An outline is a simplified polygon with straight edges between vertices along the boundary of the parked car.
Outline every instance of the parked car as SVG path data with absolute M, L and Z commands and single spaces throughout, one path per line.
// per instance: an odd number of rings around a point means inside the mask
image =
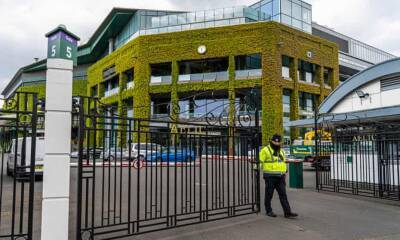
M 106 149 L 104 152 L 104 157 L 104 161 L 116 161 L 114 160 L 120 161 L 121 159 L 124 160 L 128 158 L 125 153 L 127 151 L 126 149 L 118 148 L 109 148 L 111 149 Z M 102 157 L 103 157 L 103 156 L 99 156 Z
M 103 148 L 99 148 L 93 149 L 94 148 L 90 149 L 83 149 L 83 156 L 82 154 L 83 159 L 87 159 L 89 152 L 89 159 L 93 159 L 93 155 L 97 159 L 101 158 L 103 155 Z M 79 156 L 79 151 L 74 151 L 76 152 L 72 152 L 70 156 L 72 157 L 70 158 L 78 158 Z
M 29 175 L 30 171 L 31 157 L 31 151 L 32 137 L 27 137 L 25 138 L 13 139 L 10 151 L 8 155 L 6 167 L 6 172 L 7 176 L 22 177 Z M 43 162 L 45 154 L 45 150 L 44 137 L 37 137 L 36 140 L 35 171 L 35 175 L 39 176 L 40 179 L 43 175 Z M 23 149 L 25 149 L 25 156 L 23 160 Z M 13 175 L 15 171 L 16 176 Z
M 131 152 L 129 157 L 129 150 L 127 150 L 123 153 L 123 157 L 126 159 L 129 159 L 130 157 L 130 160 L 138 159 L 142 161 L 146 159 L 148 155 L 150 155 L 158 151 L 161 151 L 162 147 L 162 146 L 157 144 L 151 143 L 132 143 L 132 147 Z
M 151 162 L 191 162 L 195 160 L 196 159 L 195 152 L 189 149 L 173 148 L 169 148 L 163 147 L 160 151 L 152 152 L 151 154 L 147 155 L 146 161 Z

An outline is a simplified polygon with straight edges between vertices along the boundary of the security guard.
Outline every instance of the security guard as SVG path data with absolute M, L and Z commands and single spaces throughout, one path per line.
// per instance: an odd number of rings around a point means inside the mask
M 266 212 L 267 216 L 272 217 L 278 217 L 272 210 L 271 206 L 271 202 L 275 188 L 277 190 L 283 210 L 284 210 L 284 216 L 287 218 L 295 218 L 299 215 L 292 212 L 287 198 L 286 189 L 286 182 L 285 178 L 287 170 L 285 159 L 285 154 L 281 147 L 281 141 L 282 139 L 280 135 L 276 134 L 272 137 L 270 144 L 262 149 L 259 156 L 260 160 L 260 166 L 263 171 L 263 177 L 265 181 L 265 204 Z

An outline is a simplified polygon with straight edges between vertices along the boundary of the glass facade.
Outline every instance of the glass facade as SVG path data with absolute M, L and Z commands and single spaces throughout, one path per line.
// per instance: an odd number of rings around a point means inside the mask
M 356 40 L 351 39 L 349 43 L 349 51 L 351 55 L 352 56 L 368 61 L 375 64 L 394 58 L 394 56 L 390 54 L 378 49 Z
M 298 0 L 264 0 L 252 5 L 251 7 L 266 14 L 266 16 L 269 16 L 271 20 L 279 22 L 293 27 L 300 30 L 310 33 L 312 32 L 312 6 L 305 2 Z
M 116 37 L 114 43 L 114 49 L 117 49 L 127 42 L 140 35 L 145 35 L 189 30 L 225 26 L 243 24 L 248 22 L 263 21 L 270 20 L 270 17 L 266 14 L 255 9 L 244 6 L 237 6 L 235 7 L 231 7 L 216 9 L 202 11 L 188 12 L 161 11 L 145 10 L 138 10 L 132 17 L 128 23 Z

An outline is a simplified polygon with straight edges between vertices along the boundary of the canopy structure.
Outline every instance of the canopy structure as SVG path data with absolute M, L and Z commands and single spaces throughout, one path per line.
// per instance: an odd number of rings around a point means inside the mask
M 330 124 L 338 124 L 358 122 L 375 122 L 395 120 L 400 118 L 400 58 L 396 58 L 373 66 L 353 76 L 347 80 L 336 89 L 323 101 L 318 110 L 318 118 L 316 122 L 314 118 L 298 120 L 289 122 L 284 125 L 286 127 L 312 127 L 317 123 L 323 122 Z

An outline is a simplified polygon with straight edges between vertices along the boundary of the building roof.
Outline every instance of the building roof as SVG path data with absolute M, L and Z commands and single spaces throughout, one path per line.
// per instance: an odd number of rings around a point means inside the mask
M 318 123 L 325 122 L 336 123 L 345 122 L 347 123 L 357 121 L 374 121 L 374 119 L 384 120 L 400 116 L 400 105 L 358 111 L 354 111 L 345 113 L 339 113 L 333 114 L 332 111 L 335 107 L 339 103 L 350 94 L 366 84 L 393 76 L 400 76 L 400 58 L 395 58 L 373 66 L 358 73 L 348 79 L 333 91 L 322 103 L 319 108 L 319 116 L 317 121 Z M 285 127 L 313 127 L 315 123 L 315 118 L 310 119 L 305 119 L 297 120 L 284 124 Z
M 103 53 L 102 49 L 107 49 L 108 43 L 108 39 L 114 36 L 119 33 L 138 9 L 122 8 L 113 8 L 100 25 L 85 44 L 78 46 L 78 64 L 82 64 L 89 63 L 96 61 Z
M 3 90 L 1 94 L 4 95 L 12 89 L 15 85 L 22 74 L 23 73 L 28 72 L 32 72 L 36 71 L 45 70 L 46 68 L 47 59 L 42 59 L 44 60 L 41 60 L 23 67 L 18 70 L 11 80 L 6 86 Z
M 380 63 L 362 71 L 354 75 L 348 79 L 336 88 L 322 103 L 319 108 L 319 113 L 328 113 L 344 98 L 350 93 L 364 85 L 376 80 L 400 73 L 400 58 L 396 58 Z

